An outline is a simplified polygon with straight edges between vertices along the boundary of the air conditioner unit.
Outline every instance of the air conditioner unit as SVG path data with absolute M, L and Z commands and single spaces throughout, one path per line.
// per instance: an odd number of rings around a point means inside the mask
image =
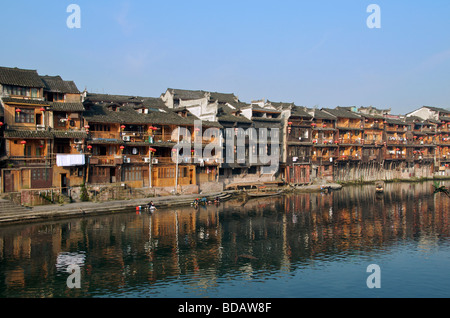
M 123 141 L 129 142 L 131 139 L 131 137 L 129 136 L 123 136 Z
M 158 164 L 158 159 L 152 159 L 152 164 Z
M 150 158 L 144 158 L 144 162 L 146 163 L 150 163 Z
M 124 158 L 124 163 L 131 163 L 131 158 Z

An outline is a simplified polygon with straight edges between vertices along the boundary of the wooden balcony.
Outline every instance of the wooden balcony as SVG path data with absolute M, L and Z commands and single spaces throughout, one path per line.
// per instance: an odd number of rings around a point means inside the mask
M 332 155 L 316 155 L 311 157 L 312 161 L 317 163 L 318 162 L 330 162 L 330 159 L 333 158 L 333 160 L 334 160 L 336 156 Z
M 361 138 L 340 138 L 339 140 L 339 144 L 342 145 L 361 145 L 362 143 L 362 142 Z
M 314 160 L 314 157 L 304 156 L 300 157 L 294 156 L 292 157 L 288 157 L 286 161 L 286 163 L 291 165 L 294 164 L 309 164 L 311 163 L 311 159 Z
M 369 139 L 363 139 L 362 142 L 363 145 L 366 146 L 381 146 L 383 143 L 384 142 L 380 139 L 372 140 L 374 139 L 367 140 Z
M 386 144 L 389 145 L 407 145 L 408 143 L 406 139 L 404 138 L 406 140 L 396 140 L 390 139 L 392 140 L 386 140 Z
M 357 155 L 340 155 L 337 159 L 337 161 L 357 161 L 362 160 L 362 156 L 361 155 L 355 156 Z
M 386 154 L 384 157 L 385 160 L 404 160 L 406 159 L 406 155 L 390 154 Z
M 317 138 L 312 140 L 313 146 L 324 147 L 336 147 L 338 146 L 336 140 L 335 142 L 333 138 Z
M 421 146 L 434 146 L 436 145 L 434 141 L 430 140 L 413 140 L 408 143 L 408 145 Z
M 361 124 L 348 124 L 338 123 L 336 126 L 337 129 L 342 130 L 363 130 L 364 128 L 365 127 Z
M 370 123 L 365 123 L 364 125 L 364 129 L 372 129 L 383 130 L 384 128 L 384 124 L 380 123 L 372 123 L 368 122 Z
M 295 137 L 290 135 L 287 137 L 287 141 L 288 143 L 299 144 L 308 144 L 312 143 L 312 139 L 311 138 L 297 137 Z
M 122 139 L 120 135 L 120 133 L 116 132 L 95 131 L 90 131 L 90 137 L 93 139 Z
M 427 160 L 434 160 L 434 158 L 435 156 L 431 154 L 424 154 L 418 155 L 420 154 L 415 154 L 411 156 L 412 160 L 416 161 Z
M 88 161 L 90 165 L 103 166 L 110 166 L 112 167 L 118 165 L 123 164 L 123 156 L 121 156 L 115 155 L 117 156 L 90 156 Z
M 51 166 L 55 164 L 56 162 L 56 156 L 40 157 L 32 157 L 16 156 L 12 156 L 7 158 L 8 163 L 12 164 L 15 166 Z
M 398 126 L 391 127 L 393 126 L 386 126 L 386 129 L 384 130 L 391 132 L 405 132 L 407 131 L 407 127 L 400 126 L 396 127 Z

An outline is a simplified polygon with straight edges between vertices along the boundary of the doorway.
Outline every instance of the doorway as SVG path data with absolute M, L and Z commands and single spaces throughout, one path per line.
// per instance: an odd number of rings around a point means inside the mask
M 60 175 L 61 181 L 60 179 L 61 189 L 61 193 L 65 195 L 69 194 L 68 193 L 67 182 L 67 174 L 62 174 Z

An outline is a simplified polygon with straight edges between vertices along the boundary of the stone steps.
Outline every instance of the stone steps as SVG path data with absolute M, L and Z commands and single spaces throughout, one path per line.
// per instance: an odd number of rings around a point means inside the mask
M 0 222 L 2 222 L 12 220 L 19 218 L 26 217 L 31 214 L 32 210 L 21 206 L 7 200 L 0 200 Z

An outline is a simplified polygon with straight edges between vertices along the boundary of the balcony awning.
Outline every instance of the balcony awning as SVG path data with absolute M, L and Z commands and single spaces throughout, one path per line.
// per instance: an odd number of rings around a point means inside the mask
M 56 162 L 58 167 L 66 167 L 77 166 L 81 166 L 85 164 L 85 155 L 81 154 L 82 155 L 71 155 L 57 154 L 56 157 Z

